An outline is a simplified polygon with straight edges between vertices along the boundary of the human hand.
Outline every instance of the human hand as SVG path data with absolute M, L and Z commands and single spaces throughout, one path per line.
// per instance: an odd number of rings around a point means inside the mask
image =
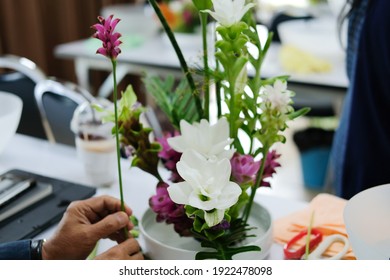
M 95 197 L 81 201 L 72 202 L 68 207 L 53 237 L 46 241 L 43 245 L 42 253 L 43 259 L 86 259 L 96 245 L 99 240 L 103 238 L 110 238 L 119 244 L 106 252 L 99 256 L 99 258 L 110 258 L 119 259 L 138 258 L 143 255 L 139 253 L 139 246 L 136 240 L 133 238 L 126 239 L 123 228 L 130 230 L 133 226 L 129 218 L 133 211 L 127 206 L 125 206 L 125 212 L 121 211 L 121 205 L 120 200 L 109 196 Z
M 137 240 L 132 237 L 115 246 L 103 253 L 95 257 L 95 260 L 140 260 L 144 259 L 142 252 L 141 253 L 139 245 L 137 241 Z

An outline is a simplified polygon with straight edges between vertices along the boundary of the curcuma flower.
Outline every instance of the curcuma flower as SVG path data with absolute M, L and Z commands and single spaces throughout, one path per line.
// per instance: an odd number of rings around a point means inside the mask
M 253 184 L 260 167 L 260 162 L 254 160 L 253 156 L 249 155 L 242 155 L 236 152 L 231 160 L 232 172 L 232 177 L 234 181 L 241 185 L 249 183 Z
M 168 186 L 165 182 L 159 182 L 157 186 L 156 194 L 150 198 L 149 203 L 150 206 L 157 215 L 156 220 L 160 222 L 164 221 L 169 224 L 174 224 L 174 230 L 182 236 L 190 236 L 191 234 L 192 220 L 188 218 L 185 212 L 184 205 L 179 205 L 173 202 L 170 198 L 167 190 Z
M 264 89 L 262 97 L 265 104 L 269 104 L 273 110 L 274 109 L 275 109 L 282 113 L 287 113 L 291 110 L 291 106 L 292 100 L 291 98 L 293 94 L 290 90 L 287 90 L 287 82 L 279 80 L 275 81 L 273 86 L 269 85 L 266 85 Z
M 101 54 L 111 59 L 116 59 L 121 52 L 119 46 L 122 42 L 119 39 L 122 35 L 114 30 L 116 26 L 120 20 L 119 18 L 113 19 L 113 15 L 109 15 L 106 19 L 100 16 L 99 15 L 98 19 L 100 23 L 95 24 L 90 27 L 97 31 L 93 34 L 93 37 L 98 39 L 102 41 L 103 47 L 99 48 L 97 51 L 98 54 Z
M 252 3 L 245 4 L 245 0 L 212 0 L 214 9 L 214 11 L 208 10 L 208 9 L 203 11 L 208 13 L 220 24 L 225 27 L 229 27 L 239 22 L 248 10 L 256 5 Z
M 173 182 L 178 182 L 183 180 L 177 172 L 176 164 L 179 161 L 182 154 L 172 149 L 169 145 L 167 141 L 167 139 L 168 139 L 174 136 L 178 136 L 180 132 L 175 132 L 173 133 L 168 133 L 162 137 L 156 140 L 160 143 L 160 144 L 162 148 L 160 152 L 158 154 L 159 158 L 161 158 L 162 162 L 167 169 L 168 170 L 172 172 L 170 177 L 170 181 Z
M 190 124 L 183 120 L 180 123 L 180 127 L 181 135 L 167 139 L 168 143 L 175 151 L 182 153 L 189 149 L 193 149 L 208 159 L 215 158 L 220 159 L 225 158 L 230 159 L 235 151 L 233 150 L 225 148 L 231 144 L 233 140 L 229 138 L 229 124 L 225 118 L 220 118 L 216 124 L 210 125 L 207 120 L 203 119 L 198 123 Z
M 170 197 L 175 203 L 189 205 L 193 207 L 204 211 L 204 217 L 205 221 L 209 227 L 215 226 L 223 220 L 225 211 L 236 203 L 241 193 L 241 188 L 237 183 L 230 181 L 231 167 L 229 160 L 225 158 L 219 161 L 212 161 L 208 160 L 200 154 L 193 150 L 186 150 L 177 165 L 178 172 L 185 181 L 173 184 L 169 186 L 168 191 Z

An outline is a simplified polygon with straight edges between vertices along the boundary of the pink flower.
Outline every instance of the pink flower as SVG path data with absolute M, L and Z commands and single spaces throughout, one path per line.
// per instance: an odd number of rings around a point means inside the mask
M 161 159 L 164 165 L 167 169 L 168 170 L 172 172 L 171 174 L 170 181 L 176 183 L 174 182 L 179 182 L 183 181 L 183 180 L 178 173 L 176 167 L 177 162 L 179 161 L 182 154 L 172 149 L 168 143 L 167 139 L 175 136 L 179 135 L 178 131 L 173 133 L 168 133 L 163 137 L 156 140 L 161 144 L 162 148 L 158 155 Z
M 170 198 L 167 190 L 168 186 L 165 182 L 159 182 L 156 189 L 156 194 L 149 199 L 149 204 L 152 210 L 157 214 L 156 218 L 157 222 L 164 222 L 164 221 L 168 224 L 173 224 L 176 232 L 183 236 L 187 236 L 191 235 L 191 229 L 193 224 L 192 220 L 188 218 L 185 212 L 184 205 L 180 205 L 173 202 Z
M 280 163 L 277 162 L 277 159 L 279 159 L 281 155 L 276 153 L 275 149 L 271 151 L 269 151 L 266 158 L 266 162 L 264 170 L 263 175 L 262 181 L 260 186 L 263 186 L 270 187 L 270 183 L 269 182 L 264 180 L 264 179 L 272 177 L 275 172 L 276 174 L 276 168 L 281 166 Z
M 250 155 L 242 155 L 238 153 L 234 153 L 234 154 L 231 160 L 232 172 L 232 177 L 234 181 L 240 185 L 243 184 L 251 183 L 253 184 L 260 167 L 260 162 L 258 161 L 254 161 L 254 158 Z
M 119 46 L 122 42 L 118 39 L 121 37 L 121 34 L 117 32 L 114 32 L 116 26 L 120 20 L 119 18 L 114 19 L 112 14 L 105 19 L 99 15 L 98 19 L 100 23 L 95 24 L 90 27 L 96 30 L 93 37 L 98 39 L 102 41 L 103 46 L 97 50 L 97 53 L 101 54 L 111 59 L 116 59 L 121 52 Z
M 236 152 L 231 160 L 232 172 L 232 179 L 240 185 L 245 184 L 254 184 L 262 161 L 255 161 L 251 155 L 241 155 Z M 276 161 L 280 156 L 280 154 L 277 154 L 276 151 L 270 151 L 267 155 L 263 174 L 262 179 L 260 186 L 270 187 L 270 183 L 264 179 L 272 177 L 275 172 L 276 174 L 276 168 L 281 165 Z

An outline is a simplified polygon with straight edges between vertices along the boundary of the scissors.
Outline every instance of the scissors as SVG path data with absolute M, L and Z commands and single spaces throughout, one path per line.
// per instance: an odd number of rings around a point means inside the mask
M 309 250 L 310 254 L 308 255 L 307 259 L 312 260 L 318 260 L 323 259 L 332 260 L 341 259 L 347 252 L 349 248 L 349 240 L 344 236 L 340 234 L 334 234 L 327 237 L 323 240 L 323 236 L 321 232 L 314 228 L 311 231 L 311 239 L 309 243 Z M 302 259 L 306 251 L 306 244 L 297 249 L 293 251 L 292 247 L 301 239 L 308 234 L 307 229 L 300 231 L 296 236 L 294 236 L 291 240 L 285 244 L 283 251 L 286 259 Z M 327 250 L 329 246 L 335 242 L 339 242 L 344 243 L 344 247 L 340 252 L 333 256 L 327 258 L 323 257 L 323 253 Z

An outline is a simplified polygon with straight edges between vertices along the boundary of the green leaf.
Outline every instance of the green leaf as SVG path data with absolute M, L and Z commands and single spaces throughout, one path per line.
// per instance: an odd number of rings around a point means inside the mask
M 290 120 L 292 120 L 301 116 L 305 115 L 310 112 L 311 108 L 307 107 L 303 107 L 305 108 L 302 108 L 297 111 L 295 111 L 289 114 L 288 116 Z
M 200 11 L 208 9 L 211 9 L 213 5 L 212 6 L 212 1 L 210 0 L 192 0 L 193 3 L 196 8 Z
M 200 120 L 201 116 L 199 115 L 196 100 L 198 97 L 193 94 L 185 79 L 181 80 L 176 86 L 174 77 L 170 75 L 164 80 L 159 77 L 151 76 L 144 77 L 144 82 L 147 90 L 154 98 L 157 104 L 167 116 L 173 125 L 179 129 L 180 121 L 184 119 L 190 123 Z

